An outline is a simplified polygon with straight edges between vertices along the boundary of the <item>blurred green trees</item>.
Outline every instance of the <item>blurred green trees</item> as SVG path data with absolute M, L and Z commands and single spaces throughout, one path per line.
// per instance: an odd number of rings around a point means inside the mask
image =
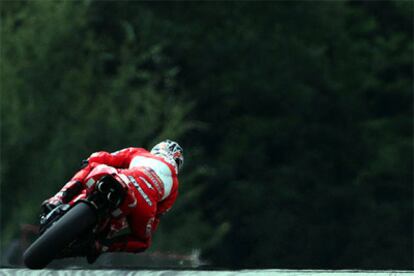
M 5 16 L 2 26 L 2 136 L 2 194 L 7 196 L 2 197 L 3 214 L 2 219 L 2 238 L 9 238 L 22 222 L 36 222 L 39 202 L 56 192 L 78 168 L 81 160 L 89 156 L 93 151 L 102 150 L 112 151 L 134 145 L 148 146 L 165 137 L 178 138 L 195 124 L 185 119 L 191 109 L 191 103 L 185 101 L 178 95 L 175 82 L 176 68 L 167 58 L 160 43 L 140 48 L 139 36 L 126 21 L 119 25 L 120 41 L 95 31 L 93 14 L 88 14 L 90 6 L 87 2 L 48 2 L 37 1 L 25 4 L 12 16 L 5 6 Z
M 167 137 L 178 139 L 186 151 L 186 166 L 181 180 L 180 197 L 172 212 L 161 224 L 154 247 L 164 250 L 186 252 L 198 247 L 214 265 L 231 267 L 326 268 L 413 268 L 412 137 L 412 25 L 413 3 L 408 1 L 351 2 L 215 2 L 32 1 L 30 2 L 2 2 L 1 20 L 1 126 L 2 240 L 7 241 L 16 231 L 20 222 L 35 222 L 38 205 L 61 185 L 75 171 L 80 160 L 96 150 L 113 150 L 129 146 L 151 146 L 155 141 Z

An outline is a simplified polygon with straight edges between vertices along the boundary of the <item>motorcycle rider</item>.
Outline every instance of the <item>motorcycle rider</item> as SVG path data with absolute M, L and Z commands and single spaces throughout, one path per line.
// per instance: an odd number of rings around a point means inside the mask
M 49 212 L 58 205 L 68 203 L 85 190 L 89 184 L 84 181 L 86 177 L 93 168 L 100 165 L 107 165 L 115 168 L 123 178 L 132 183 L 128 192 L 130 200 L 125 202 L 128 206 L 128 213 L 113 221 L 111 228 L 113 234 L 129 226 L 131 233 L 113 238 L 94 242 L 93 251 L 87 254 L 88 262 L 94 262 L 101 252 L 125 251 L 138 253 L 145 250 L 151 245 L 151 238 L 159 223 L 160 217 L 168 211 L 174 203 L 178 194 L 178 173 L 184 164 L 183 149 L 178 143 L 170 140 L 165 140 L 155 145 L 149 152 L 143 148 L 132 147 L 120 150 L 113 153 L 102 151 L 94 153 L 85 161 L 82 169 L 76 173 L 68 183 L 54 196 L 44 202 L 42 208 L 44 213 Z

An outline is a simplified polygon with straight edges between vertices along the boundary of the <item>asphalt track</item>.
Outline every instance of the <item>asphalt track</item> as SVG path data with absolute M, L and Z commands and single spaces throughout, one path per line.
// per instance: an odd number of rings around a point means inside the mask
M 339 276 L 357 276 L 361 275 L 378 276 L 395 276 L 402 275 L 406 276 L 410 275 L 414 275 L 414 271 L 368 271 L 346 270 L 278 270 L 274 269 L 258 270 L 238 270 L 234 271 L 196 270 L 88 270 L 74 269 L 56 270 L 48 269 L 40 270 L 18 269 L 0 269 L 0 275 L 9 276 L 20 275 L 24 276 L 28 275 L 68 276 L 81 276 L 92 275 L 107 276 L 111 275 L 144 276 L 225 276 L 241 275 L 244 276 L 259 276 L 263 275 L 284 276 L 297 276 L 301 275 L 308 276 L 326 276 L 330 275 Z

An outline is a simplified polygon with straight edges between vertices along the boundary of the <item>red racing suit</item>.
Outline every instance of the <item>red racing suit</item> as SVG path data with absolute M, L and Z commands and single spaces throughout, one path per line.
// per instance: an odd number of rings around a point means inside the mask
M 70 189 L 74 185 L 83 185 L 82 189 L 84 192 L 87 185 L 84 180 L 94 166 L 102 164 L 116 168 L 119 174 L 125 176 L 129 182 L 129 201 L 125 200 L 124 205 L 119 209 L 126 210 L 120 218 L 112 223 L 111 229 L 115 232 L 129 226 L 131 233 L 113 238 L 108 246 L 104 247 L 103 251 L 115 251 L 138 252 L 143 251 L 149 247 L 151 243 L 151 238 L 159 223 L 159 218 L 170 209 L 175 201 L 178 194 L 178 185 L 177 170 L 174 161 L 154 155 L 142 148 L 135 148 L 131 147 L 113 153 L 109 153 L 104 151 L 93 153 L 88 159 L 88 165 L 75 174 L 71 180 L 53 197 L 48 201 L 62 201 L 62 196 L 66 190 Z

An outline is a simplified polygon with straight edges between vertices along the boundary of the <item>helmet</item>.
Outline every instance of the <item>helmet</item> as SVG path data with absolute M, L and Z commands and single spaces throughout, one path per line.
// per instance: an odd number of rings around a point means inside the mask
M 161 142 L 157 144 L 151 149 L 151 153 L 157 156 L 163 157 L 163 158 L 167 159 L 174 160 L 177 170 L 178 172 L 181 169 L 184 163 L 183 149 L 182 148 L 178 143 L 167 139 L 167 140 Z

